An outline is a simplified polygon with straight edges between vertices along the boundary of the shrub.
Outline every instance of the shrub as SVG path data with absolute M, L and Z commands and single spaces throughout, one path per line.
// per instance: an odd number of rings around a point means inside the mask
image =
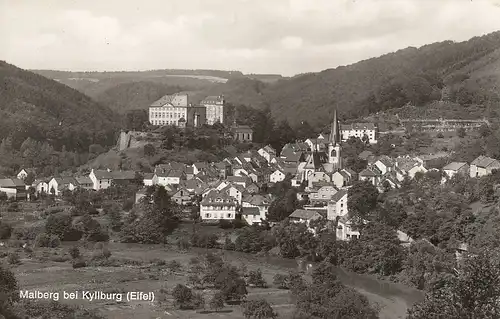
M 229 221 L 228 220 L 220 219 L 219 222 L 219 227 L 223 229 L 226 229 L 233 228 L 233 224 Z
M 34 226 L 30 226 L 19 228 L 14 228 L 11 237 L 15 239 L 22 240 L 35 240 L 36 238 L 39 234 L 44 232 L 44 226 L 42 225 L 32 225 Z
M 249 272 L 248 281 L 248 282 L 250 285 L 254 285 L 255 287 L 266 288 L 267 286 L 267 284 L 262 275 L 262 273 L 260 269 L 256 269 L 258 270 L 253 270 Z
M 12 227 L 8 224 L 0 221 L 0 239 L 7 239 L 11 237 L 12 231 Z
M 8 254 L 7 259 L 8 263 L 14 265 L 20 264 L 20 258 L 18 254 L 13 252 Z
M 216 312 L 220 310 L 224 307 L 224 297 L 222 293 L 220 292 L 216 292 L 211 299 L 209 304 L 210 308 L 216 311 Z
M 177 245 L 178 249 L 183 250 L 187 250 L 189 249 L 191 245 L 189 239 L 187 237 L 183 236 L 177 241 Z
M 439 132 L 436 136 L 438 138 L 444 138 L 444 137 L 443 133 Z
M 86 267 L 86 263 L 84 259 L 82 258 L 77 258 L 72 261 L 72 267 L 75 269 L 79 268 L 83 268 Z
M 283 274 L 276 274 L 273 278 L 273 284 L 280 289 L 289 289 L 288 278 L 288 276 Z
M 37 247 L 48 247 L 49 245 L 50 237 L 48 234 L 44 233 L 41 233 L 37 235 L 34 242 L 34 246 Z
M 59 237 L 52 235 L 49 240 L 48 246 L 51 248 L 54 248 L 59 247 L 61 242 L 60 241 Z
M 182 265 L 176 260 L 173 260 L 168 263 L 167 262 L 167 267 L 170 271 L 175 272 L 180 271 L 182 269 Z
M 80 257 L 81 256 L 79 248 L 75 246 L 73 246 L 69 251 L 69 253 L 72 259 L 76 259 Z
M 269 303 L 264 299 L 260 299 L 258 300 L 254 300 L 248 301 L 243 304 L 243 313 L 246 318 L 262 318 L 262 319 L 266 318 L 273 319 L 278 317 L 277 313 L 273 309 Z

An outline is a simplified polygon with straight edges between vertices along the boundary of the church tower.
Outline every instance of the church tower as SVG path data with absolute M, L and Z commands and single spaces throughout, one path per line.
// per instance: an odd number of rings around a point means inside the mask
M 342 166 L 341 149 L 342 151 L 341 142 L 340 128 L 337 116 L 337 111 L 335 108 L 334 113 L 334 117 L 333 121 L 331 125 L 331 130 L 329 138 L 328 153 L 328 163 L 333 164 L 334 170 L 340 170 L 343 168 Z

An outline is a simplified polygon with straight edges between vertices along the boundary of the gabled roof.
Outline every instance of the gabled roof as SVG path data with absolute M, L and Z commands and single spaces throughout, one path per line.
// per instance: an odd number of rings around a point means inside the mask
M 346 172 L 348 174 L 352 177 L 352 176 L 356 175 L 356 172 L 349 168 L 344 168 L 342 171 Z
M 197 168 L 198 169 L 203 169 L 208 167 L 208 164 L 205 162 L 197 162 L 193 164 L 192 165 L 192 166 Z
M 135 179 L 136 175 L 136 172 L 134 171 L 112 171 L 111 173 L 112 179 L 117 180 L 130 180 Z
M 289 217 L 289 218 L 294 219 L 299 219 L 310 220 L 322 218 L 322 215 L 316 211 L 310 210 L 300 209 L 296 209 Z
M 54 177 L 55 180 L 59 186 L 67 185 L 72 184 L 76 186 L 78 184 L 74 177 Z
M 242 210 L 242 214 L 245 215 L 260 215 L 260 212 L 258 207 L 243 207 Z
M 249 178 L 248 177 L 236 176 L 227 176 L 226 181 L 233 183 L 247 183 L 249 182 Z
M 154 175 L 154 173 L 144 173 L 143 175 L 143 179 L 145 180 L 149 180 L 153 179 Z
M 104 170 L 93 170 L 95 176 L 98 180 L 107 179 L 112 179 L 113 177 L 113 176 L 110 171 Z
M 392 160 L 392 159 L 385 155 L 383 155 L 379 157 L 378 160 L 379 161 L 387 167 L 392 167 L 394 164 Z
M 499 162 L 495 159 L 481 155 L 472 162 L 471 165 L 475 165 L 479 167 L 485 168 L 493 164 L 498 164 Z
M 467 165 L 467 163 L 465 162 L 452 162 L 443 167 L 443 170 L 448 170 L 457 171 L 461 168 Z
M 201 202 L 202 205 L 221 206 L 234 206 L 236 205 L 236 201 L 235 199 L 224 192 L 215 190 L 211 190 L 203 199 Z
M 343 197 L 347 195 L 347 193 L 348 193 L 346 189 L 341 189 L 331 197 L 331 201 L 336 203 L 337 202 L 343 198 Z
M 253 133 L 253 131 L 250 126 L 244 125 L 236 125 L 231 128 L 231 131 L 234 133 Z
M 246 196 L 244 200 L 243 201 L 252 205 L 257 206 L 263 206 L 270 205 L 270 200 L 267 198 L 265 196 L 256 194 L 257 195 L 252 195 Z
M 80 185 L 85 184 L 93 184 L 92 180 L 87 176 L 77 176 L 79 177 L 75 177 L 76 182 Z
M 203 99 L 200 103 L 201 105 L 208 104 L 222 103 L 224 102 L 224 98 L 221 94 L 220 96 L 208 96 Z
M 317 170 L 321 168 L 323 168 L 322 167 L 319 154 L 316 152 L 314 152 L 308 156 L 305 167 L 303 168 L 308 169 L 313 169 Z
M 376 128 L 375 124 L 373 123 L 354 123 L 350 124 L 345 124 L 341 125 L 341 130 L 375 130 Z
M 25 186 L 25 184 L 22 180 L 15 178 L 8 178 L 4 179 L 0 179 L 0 187 L 12 188 L 13 187 L 21 187 Z
M 359 173 L 359 176 L 368 177 L 375 177 L 377 176 L 372 170 L 367 168 L 368 169 L 365 169 Z

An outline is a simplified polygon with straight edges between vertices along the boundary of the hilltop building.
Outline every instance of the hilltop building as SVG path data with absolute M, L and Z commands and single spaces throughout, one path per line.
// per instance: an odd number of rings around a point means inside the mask
M 153 125 L 163 126 L 168 125 L 182 127 L 198 127 L 206 123 L 206 108 L 203 106 L 194 106 L 188 102 L 189 99 L 188 94 L 182 93 L 177 93 L 172 95 L 166 95 L 161 98 L 150 105 L 149 110 L 149 122 Z
M 225 101 L 223 96 L 222 95 L 218 96 L 209 96 L 204 99 L 199 104 L 206 109 L 206 114 L 207 124 L 212 125 L 217 122 L 224 123 L 224 105 Z
M 377 128 L 374 123 L 354 123 L 352 124 L 346 124 L 341 126 L 342 141 L 347 141 L 350 137 L 354 137 L 358 138 L 362 140 L 367 139 L 370 144 L 377 144 Z

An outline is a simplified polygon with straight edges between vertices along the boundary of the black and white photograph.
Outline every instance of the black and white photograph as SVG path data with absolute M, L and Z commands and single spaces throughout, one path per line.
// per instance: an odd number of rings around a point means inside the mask
M 0 319 L 500 319 L 500 0 L 0 0 Z

